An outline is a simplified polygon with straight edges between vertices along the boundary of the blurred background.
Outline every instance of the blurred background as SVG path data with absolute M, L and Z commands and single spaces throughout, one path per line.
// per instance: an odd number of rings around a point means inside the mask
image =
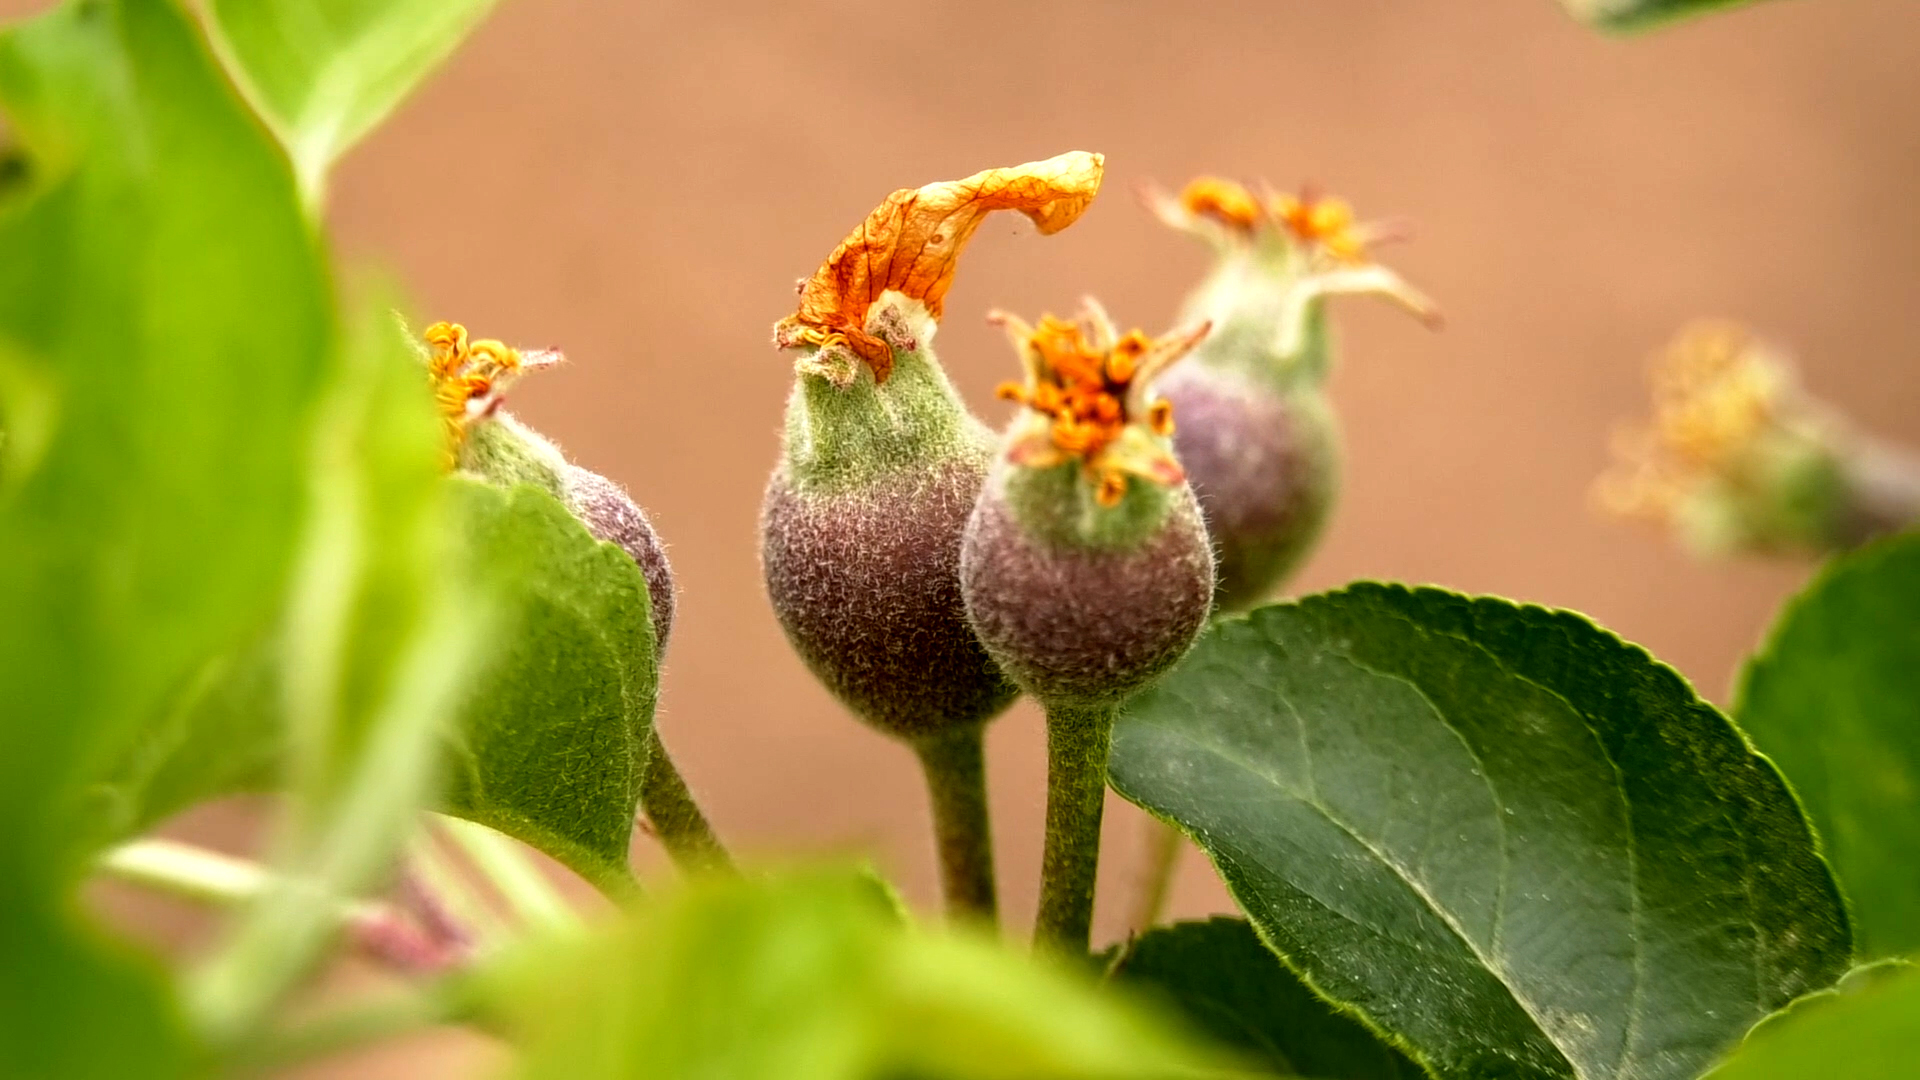
M 990 395 L 1016 364 L 985 310 L 1063 311 L 1091 292 L 1123 322 L 1162 330 L 1208 261 L 1200 246 L 1154 222 L 1132 195 L 1140 181 L 1177 186 L 1201 171 L 1288 187 L 1314 179 L 1370 217 L 1410 218 L 1418 236 L 1379 255 L 1440 302 L 1450 323 L 1436 334 L 1377 301 L 1334 303 L 1345 350 L 1331 388 L 1348 444 L 1344 493 L 1327 538 L 1295 588 L 1312 592 L 1365 576 L 1431 584 L 1581 610 L 1675 666 L 1723 704 L 1736 666 L 1809 566 L 1691 560 L 1656 531 L 1599 516 L 1588 497 L 1614 425 L 1646 411 L 1645 358 L 1690 317 L 1743 318 L 1796 351 L 1808 386 L 1877 435 L 1920 443 L 1920 199 L 1920 10 L 1909 0 L 1771 2 L 1626 40 L 1596 36 L 1547 0 L 1269 0 L 929 3 L 508 0 L 439 74 L 337 172 L 331 228 L 344 255 L 397 271 L 419 302 L 417 316 L 464 321 L 477 335 L 564 349 L 570 365 L 520 384 L 510 407 L 589 466 L 626 483 L 670 545 L 681 594 L 660 719 L 665 738 L 724 836 L 744 854 L 837 853 L 870 857 L 924 908 L 937 896 L 924 793 L 910 752 L 851 721 L 792 656 L 764 599 L 756 558 L 759 495 L 774 461 L 791 365 L 770 346 L 770 324 L 794 308 L 794 287 L 888 191 L 1078 148 L 1107 154 L 1106 190 L 1077 226 L 1045 239 L 1014 214 L 989 217 L 960 266 L 937 351 L 968 400 L 996 426 L 1010 408 Z M 1004 910 L 1015 925 L 1029 921 L 1037 889 L 1044 765 L 1038 713 L 1022 704 L 993 727 L 989 743 Z M 1139 815 L 1111 802 L 1096 941 L 1118 934 L 1138 865 Z M 1177 916 L 1229 908 L 1206 861 L 1189 854 L 1173 898 Z M 381 1065 L 401 1076 L 470 1059 L 435 1045 Z M 0 0 L 7 15 L 46 5 Z

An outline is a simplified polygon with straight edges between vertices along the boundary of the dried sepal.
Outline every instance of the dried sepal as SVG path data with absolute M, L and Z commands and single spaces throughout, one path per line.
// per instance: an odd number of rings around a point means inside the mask
M 1102 155 L 1077 150 L 1038 162 L 987 170 L 961 180 L 946 181 L 894 192 L 846 237 L 814 275 L 802 284 L 798 310 L 775 325 L 775 342 L 780 348 L 844 346 L 869 364 L 878 381 L 886 381 L 894 360 L 887 342 L 867 329 L 868 312 L 884 293 L 893 293 L 923 303 L 930 318 L 938 320 L 962 250 L 987 214 L 1001 210 L 1016 210 L 1031 219 L 1043 235 L 1057 232 L 1076 221 L 1099 191 L 1105 165 Z
M 1137 329 L 1121 335 L 1098 303 L 1088 299 L 1076 321 L 1045 315 L 1037 326 L 1001 311 L 990 317 L 1005 330 L 1023 362 L 1025 381 L 1001 385 L 998 396 L 1020 403 L 1031 411 L 1008 441 L 1008 459 L 1021 467 L 1046 468 L 1079 461 L 1102 506 L 1113 507 L 1124 498 L 1130 476 L 1165 485 L 1179 484 L 1185 476 L 1165 440 L 1174 431 L 1171 404 L 1150 397 L 1150 384 L 1205 337 L 1211 326 L 1205 322 L 1152 339 Z

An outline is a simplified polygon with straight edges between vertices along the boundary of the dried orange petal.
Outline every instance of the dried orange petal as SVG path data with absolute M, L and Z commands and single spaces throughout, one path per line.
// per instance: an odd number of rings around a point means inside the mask
M 884 382 L 892 367 L 891 347 L 865 330 L 867 312 L 885 291 L 894 291 L 924 302 L 931 316 L 938 319 L 961 252 L 988 212 L 1013 209 L 1030 218 L 1044 235 L 1060 231 L 1078 219 L 1100 189 L 1104 156 L 1077 150 L 1038 162 L 983 171 L 968 178 L 895 191 L 856 228 L 803 286 L 798 310 L 776 326 L 776 340 L 783 345 L 844 343 L 872 366 L 877 380 Z

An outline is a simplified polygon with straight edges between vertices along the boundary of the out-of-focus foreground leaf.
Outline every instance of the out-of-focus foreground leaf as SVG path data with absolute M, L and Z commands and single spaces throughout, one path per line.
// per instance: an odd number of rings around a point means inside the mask
M 1603 29 L 1614 31 L 1629 31 L 1645 29 L 1688 16 L 1744 5 L 1753 0 L 1561 0 L 1562 4 L 1577 18 Z
M 1159 991 L 1199 1029 L 1240 1050 L 1275 1074 L 1336 1080 L 1424 1080 L 1429 1074 L 1358 1020 L 1338 1012 L 1277 959 L 1244 919 L 1218 918 L 1157 927 L 1135 941 L 1114 974 L 1121 984 Z
M 1798 1080 L 1834 1076 L 1855 1080 L 1909 1080 L 1920 1060 L 1920 969 L 1900 964 L 1862 971 L 1871 977 L 1847 980 L 1839 992 L 1815 995 L 1794 1004 L 1790 1010 L 1759 1026 L 1721 1067 L 1708 1074 L 1708 1080 Z
M 1334 1003 L 1360 1014 L 1439 1076 L 1692 1078 L 1761 1017 L 1844 972 L 1851 947 L 1837 889 L 1784 782 L 1728 722 L 1669 669 L 1578 615 L 1423 589 L 1367 584 L 1217 622 L 1169 678 L 1128 704 L 1115 729 L 1111 779 L 1121 794 L 1179 825 L 1207 851 L 1264 940 Z
M 222 1041 L 245 1032 L 315 961 L 337 927 L 337 897 L 360 895 L 381 881 L 433 794 L 442 733 L 451 727 L 497 634 L 490 580 L 475 581 L 458 540 L 442 467 L 441 428 L 416 359 L 385 313 L 366 320 L 346 350 L 337 382 L 316 427 L 302 549 L 277 640 L 283 707 L 266 714 L 284 723 L 289 799 L 274 850 L 283 885 L 250 908 L 229 942 L 198 976 L 191 1002 L 205 1029 Z
M 1044 967 L 984 940 L 935 934 L 903 926 L 889 899 L 864 875 L 812 872 L 759 881 L 732 878 L 703 881 L 665 903 L 634 911 L 627 922 L 577 940 L 538 942 L 482 981 L 486 1009 L 525 1045 L 521 1077 L 599 1080 L 708 1076 L 742 1080 L 869 1080 L 881 1077 L 939 1077 L 945 1080 L 1042 1080 L 1071 1077 L 1160 1079 L 1217 1074 L 1217 1059 L 1131 1002 L 1102 992 L 1082 977 Z
M 1762 750 L 1777 762 L 1807 806 L 1852 905 L 1863 954 L 1885 956 L 1920 950 L 1920 535 L 1902 535 L 1837 558 L 1783 610 L 1764 645 L 1744 671 L 1734 714 Z
M 29 159 L 27 190 L 10 191 L 0 217 L 0 417 L 10 433 L 0 474 L 0 842 L 0 1041 L 0 1057 L 25 1076 L 165 1076 L 179 1068 L 182 1050 L 156 982 L 67 930 L 69 889 L 83 857 L 77 819 L 83 781 L 202 661 L 263 622 L 287 572 L 295 537 L 303 439 L 331 347 L 326 274 L 284 158 L 230 89 L 188 20 L 161 0 L 74 2 L 0 36 L 0 104 Z
M 632 559 L 615 545 L 598 541 L 550 495 L 529 486 L 506 490 L 462 477 L 453 478 L 452 531 L 464 533 L 465 546 L 445 554 L 437 570 L 486 593 L 498 610 L 485 659 L 443 729 L 448 765 L 435 807 L 506 833 L 552 856 L 614 896 L 632 889 L 628 856 L 657 692 L 657 671 L 645 579 Z M 278 790 L 287 780 L 286 691 L 279 678 L 283 660 L 278 631 L 257 644 L 209 662 L 131 748 L 98 789 L 101 802 L 112 809 L 111 834 L 126 836 L 202 800 L 243 791 Z M 396 370 L 412 397 L 426 394 L 417 363 L 408 358 Z
M 382 119 L 456 48 L 463 37 L 489 12 L 496 0 L 210 0 L 207 8 L 225 52 L 250 96 L 285 142 L 304 191 L 317 203 L 329 166 Z

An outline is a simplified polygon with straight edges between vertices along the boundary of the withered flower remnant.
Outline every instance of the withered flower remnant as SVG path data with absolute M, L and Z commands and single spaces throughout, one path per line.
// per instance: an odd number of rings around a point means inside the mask
M 1212 320 L 1216 328 L 1191 361 L 1170 372 L 1156 387 L 1186 420 L 1174 435 L 1175 448 L 1201 504 L 1218 553 L 1219 605 L 1228 610 L 1246 609 L 1266 599 L 1305 558 L 1329 516 L 1337 492 L 1339 461 L 1337 426 L 1323 390 L 1334 348 L 1323 310 L 1326 297 L 1352 294 L 1385 296 L 1432 326 L 1440 322 L 1434 303 L 1372 257 L 1372 247 L 1400 235 L 1398 226 L 1360 222 L 1346 202 L 1309 189 L 1297 195 L 1256 192 L 1231 180 L 1201 176 L 1176 196 L 1150 188 L 1145 194 L 1149 206 L 1164 222 L 1207 242 L 1217 254 L 1217 263 L 1185 303 L 1183 318 Z
M 1785 352 L 1733 321 L 1700 321 L 1685 327 L 1656 359 L 1651 372 L 1653 415 L 1651 423 L 1619 430 L 1614 440 L 1615 465 L 1595 484 L 1596 501 L 1613 514 L 1659 522 L 1672 528 L 1686 546 L 1704 556 L 1738 552 L 1819 554 L 1847 548 L 1920 521 L 1920 462 L 1909 454 L 1864 438 L 1832 409 L 1803 392 L 1792 361 Z
M 886 293 L 922 303 L 927 321 L 938 322 L 960 255 L 987 214 L 1013 209 L 1031 219 L 1043 236 L 1060 231 L 1076 221 L 1099 192 L 1105 162 L 1101 155 L 1078 151 L 1023 165 L 985 170 L 966 178 L 895 191 L 854 230 L 802 286 L 798 310 L 775 326 L 778 347 L 848 348 L 871 367 L 876 382 L 884 383 L 892 373 L 894 348 L 867 327 L 869 313 Z M 841 382 L 847 377 L 846 368 L 823 369 Z

